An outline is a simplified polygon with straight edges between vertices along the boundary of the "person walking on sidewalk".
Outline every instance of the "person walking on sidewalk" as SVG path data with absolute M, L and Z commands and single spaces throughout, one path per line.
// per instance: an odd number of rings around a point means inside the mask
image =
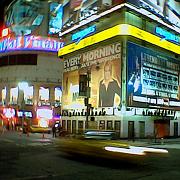
M 53 138 L 56 137 L 56 128 L 54 124 L 52 128 Z

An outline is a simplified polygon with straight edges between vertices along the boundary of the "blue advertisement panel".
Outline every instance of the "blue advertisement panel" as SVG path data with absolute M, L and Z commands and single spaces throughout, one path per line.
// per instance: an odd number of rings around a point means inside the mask
M 50 3 L 50 7 L 49 20 L 49 32 L 47 33 L 51 34 L 55 34 L 59 32 L 60 32 L 61 28 L 62 28 L 63 8 L 62 4 L 56 3 L 58 2 L 52 2 L 54 3 Z
M 178 0 L 127 0 L 127 2 L 128 2 L 135 6 L 139 9 L 142 9 L 148 11 L 146 12 L 150 12 L 148 14 L 152 13 L 152 15 L 155 15 L 157 20 L 157 18 L 159 19 L 166 23 L 167 23 L 178 28 L 180 28 L 180 1 Z M 156 18 L 154 17 L 152 16 L 152 18 Z
M 178 60 L 168 57 L 162 54 L 147 48 L 142 47 L 134 43 L 128 42 L 128 53 L 127 88 L 128 106 L 136 106 L 143 107 L 148 105 L 152 106 L 169 107 L 176 107 L 180 108 L 180 64 Z

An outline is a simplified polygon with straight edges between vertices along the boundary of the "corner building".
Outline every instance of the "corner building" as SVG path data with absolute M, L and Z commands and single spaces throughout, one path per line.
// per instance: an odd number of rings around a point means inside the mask
M 64 17 L 63 22 L 63 28 L 60 36 L 66 40 L 66 46 L 59 50 L 58 55 L 64 63 L 63 84 L 62 115 L 62 124 L 64 129 L 71 133 L 82 133 L 85 129 L 111 130 L 115 130 L 121 138 L 139 138 L 154 137 L 159 138 L 180 135 L 180 55 L 180 36 L 179 11 L 180 3 L 174 0 L 168 2 L 162 1 L 154 1 L 142 0 L 110 1 L 89 1 L 82 4 L 78 14 L 75 10 L 77 17 L 71 21 L 66 17 L 70 17 L 70 13 L 64 10 L 64 14 L 68 21 Z M 89 15 L 85 12 L 92 13 Z
M 58 59 L 57 54 L 58 50 L 64 45 L 64 42 L 60 40 L 57 35 L 61 27 L 61 23 L 57 26 L 55 26 L 57 19 L 55 18 L 60 16 L 62 11 L 57 9 L 56 13 L 59 15 L 55 17 L 49 12 L 53 12 L 52 7 L 60 7 L 57 1 L 50 1 L 52 2 L 37 0 L 31 1 L 15 0 L 5 9 L 4 22 L 4 28 L 0 42 L 0 127 L 5 126 L 14 129 L 15 125 L 20 126 L 27 125 L 49 127 L 53 124 L 55 120 L 60 118 L 61 108 L 62 84 L 62 79 L 63 63 Z

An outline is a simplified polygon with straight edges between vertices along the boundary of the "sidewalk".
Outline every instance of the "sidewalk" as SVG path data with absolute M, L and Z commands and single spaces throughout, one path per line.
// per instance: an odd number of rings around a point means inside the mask
M 142 146 L 151 147 L 158 148 L 173 149 L 180 149 L 180 138 L 178 137 L 179 138 L 174 138 L 158 139 L 150 139 L 152 140 L 148 139 L 135 139 L 135 141 L 129 140 L 131 141 L 127 140 L 121 140 L 124 141 L 132 145 L 137 146 Z
M 22 139 L 22 140 L 27 142 L 46 143 L 56 143 L 58 140 L 66 138 L 74 138 L 72 137 L 60 137 L 58 136 L 55 138 L 52 137 L 52 134 L 42 133 L 29 133 L 29 137 L 27 134 L 22 133 L 18 131 L 4 131 L 0 136 L 0 140 L 7 139 L 13 139 L 13 138 L 15 135 L 17 139 Z M 176 138 L 174 138 L 158 139 L 157 138 L 155 142 L 155 139 L 134 139 L 136 140 L 121 139 L 117 140 L 131 145 L 134 146 L 141 146 L 159 148 L 176 149 L 180 149 L 180 137 Z

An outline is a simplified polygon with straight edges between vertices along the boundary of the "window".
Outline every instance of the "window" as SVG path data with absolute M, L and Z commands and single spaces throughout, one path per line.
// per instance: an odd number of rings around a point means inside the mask
M 0 67 L 2 66 L 17 65 L 37 65 L 37 55 L 35 54 L 20 54 L 18 55 L 12 55 L 0 57 Z

